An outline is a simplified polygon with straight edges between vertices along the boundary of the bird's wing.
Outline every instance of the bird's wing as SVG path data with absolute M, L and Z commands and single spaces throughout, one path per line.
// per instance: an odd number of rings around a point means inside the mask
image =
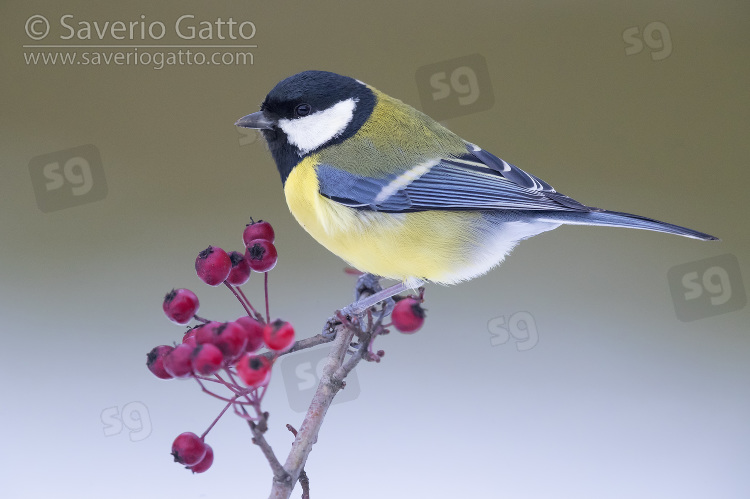
M 341 170 L 327 164 L 320 164 L 316 167 L 321 195 L 341 204 L 358 209 L 385 212 L 406 212 L 430 210 L 481 210 L 486 209 L 517 210 L 553 210 L 586 212 L 599 210 L 584 205 L 554 190 L 549 184 L 511 164 L 472 144 L 467 144 L 467 153 L 459 157 L 440 158 L 425 162 L 382 178 L 365 177 Z

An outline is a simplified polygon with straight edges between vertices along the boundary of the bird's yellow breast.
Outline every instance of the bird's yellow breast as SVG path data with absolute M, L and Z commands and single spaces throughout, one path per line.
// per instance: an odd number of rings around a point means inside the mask
M 311 155 L 297 165 L 287 179 L 284 188 L 286 199 L 291 212 L 303 228 L 322 245 L 359 270 L 386 277 L 407 281 L 417 278 L 446 283 L 456 282 L 465 278 L 457 275 L 457 270 L 472 266 L 473 249 L 479 244 L 475 236 L 479 232 L 472 227 L 479 222 L 480 214 L 475 212 L 419 212 L 395 214 L 353 209 L 342 205 L 320 195 L 316 171 L 317 155 Z

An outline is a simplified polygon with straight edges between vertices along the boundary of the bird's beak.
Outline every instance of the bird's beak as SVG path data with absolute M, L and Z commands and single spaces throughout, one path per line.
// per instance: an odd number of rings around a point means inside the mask
M 254 129 L 271 129 L 275 124 L 275 122 L 267 117 L 261 110 L 243 117 L 238 120 L 235 124 L 237 126 Z

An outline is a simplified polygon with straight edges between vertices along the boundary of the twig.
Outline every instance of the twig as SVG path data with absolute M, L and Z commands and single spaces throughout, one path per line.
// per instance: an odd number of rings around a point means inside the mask
M 331 341 L 333 344 L 326 360 L 316 392 L 298 432 L 290 425 L 286 426 L 295 436 L 292 448 L 283 467 L 285 480 L 279 479 L 276 470 L 269 499 L 288 499 L 298 480 L 303 490 L 302 499 L 309 499 L 309 479 L 304 470 L 307 459 L 317 438 L 325 416 L 335 396 L 345 385 L 345 378 L 363 358 L 369 361 L 379 361 L 384 352 L 372 353 L 372 343 L 377 336 L 388 332 L 382 323 L 389 310 L 386 303 L 375 319 L 370 308 L 379 301 L 391 297 L 378 292 L 379 286 L 376 278 L 375 285 L 371 290 L 366 288 L 361 291 L 375 292 L 380 298 L 357 313 L 338 312 L 335 318 L 329 319 L 322 333 L 313 337 L 298 341 L 288 353 Z M 356 305 L 363 306 L 363 293 L 358 292 Z M 366 276 L 361 276 L 357 285 L 365 284 Z M 359 344 L 351 344 L 356 334 Z M 347 353 L 352 353 L 351 357 L 345 362 Z M 350 347 L 357 347 L 355 351 L 350 351 Z M 367 327 L 363 329 L 366 320 Z
M 299 479 L 302 470 L 315 442 L 327 411 L 331 404 L 335 395 L 343 386 L 343 380 L 335 376 L 336 372 L 342 365 L 354 333 L 353 329 L 342 324 L 337 326 L 336 336 L 333 345 L 326 361 L 318 387 L 294 442 L 284 467 L 290 478 L 287 482 L 274 479 L 272 490 L 269 499 L 289 499 L 294 486 Z
M 310 499 L 310 488 L 309 477 L 303 467 L 301 471 L 300 470 L 299 482 L 302 488 L 302 499 Z M 296 437 L 297 435 L 297 431 L 292 425 L 288 424 L 286 426 L 289 431 Z
M 334 380 L 342 382 L 351 371 L 363 357 L 363 356 L 368 350 L 369 341 L 363 341 L 360 345 L 356 352 L 351 357 L 349 360 L 338 368 L 333 375 Z
M 327 337 L 321 334 L 315 336 L 296 341 L 289 351 L 281 352 L 265 352 L 258 355 L 266 357 L 269 361 L 277 357 L 316 346 L 333 341 L 333 336 Z
M 261 419 L 257 424 L 252 421 L 247 421 L 253 435 L 252 442 L 259 446 L 270 465 L 274 475 L 274 486 L 277 484 L 285 484 L 292 483 L 290 474 L 284 469 L 274 453 L 270 445 L 265 439 L 263 434 L 267 429 L 268 412 L 264 412 Z

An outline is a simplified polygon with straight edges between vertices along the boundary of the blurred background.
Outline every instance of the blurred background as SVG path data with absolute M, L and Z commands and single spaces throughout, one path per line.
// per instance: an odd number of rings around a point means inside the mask
M 271 314 L 292 321 L 301 337 L 315 335 L 335 309 L 350 303 L 354 279 L 341 271 L 345 265 L 310 238 L 288 214 L 277 171 L 261 138 L 232 124 L 256 109 L 277 81 L 305 69 L 323 69 L 355 77 L 434 116 L 456 133 L 549 182 L 560 191 L 589 205 L 644 215 L 717 235 L 721 242 L 704 242 L 651 232 L 608 228 L 564 227 L 522 243 L 498 270 L 454 287 L 427 286 L 427 325 L 414 336 L 394 333 L 377 341 L 386 354 L 381 364 L 359 364 L 355 380 L 330 411 L 307 465 L 313 497 L 750 498 L 750 331 L 746 292 L 750 270 L 750 225 L 747 221 L 750 5 L 726 0 L 714 2 L 382 2 L 356 6 L 339 2 L 130 2 L 107 6 L 85 2 L 3 2 L 0 9 L 2 51 L 0 137 L 0 306 L 2 310 L 0 492 L 3 498 L 266 497 L 272 475 L 241 419 L 227 414 L 206 438 L 216 453 L 212 470 L 195 476 L 170 461 L 171 441 L 182 431 L 202 433 L 223 405 L 201 394 L 192 381 L 160 381 L 145 368 L 145 355 L 153 346 L 178 341 L 183 331 L 163 317 L 161 299 L 173 287 L 190 287 L 201 297 L 201 315 L 231 321 L 242 312 L 226 289 L 205 287 L 194 274 L 194 258 L 208 244 L 240 250 L 242 231 L 250 216 L 273 222 L 280 262 L 270 275 Z M 267 437 L 283 462 L 292 439 L 284 424 L 299 426 L 323 349 L 286 360 L 274 376 L 264 403 L 271 416 Z M 262 280 L 255 276 L 244 289 L 261 306 Z

